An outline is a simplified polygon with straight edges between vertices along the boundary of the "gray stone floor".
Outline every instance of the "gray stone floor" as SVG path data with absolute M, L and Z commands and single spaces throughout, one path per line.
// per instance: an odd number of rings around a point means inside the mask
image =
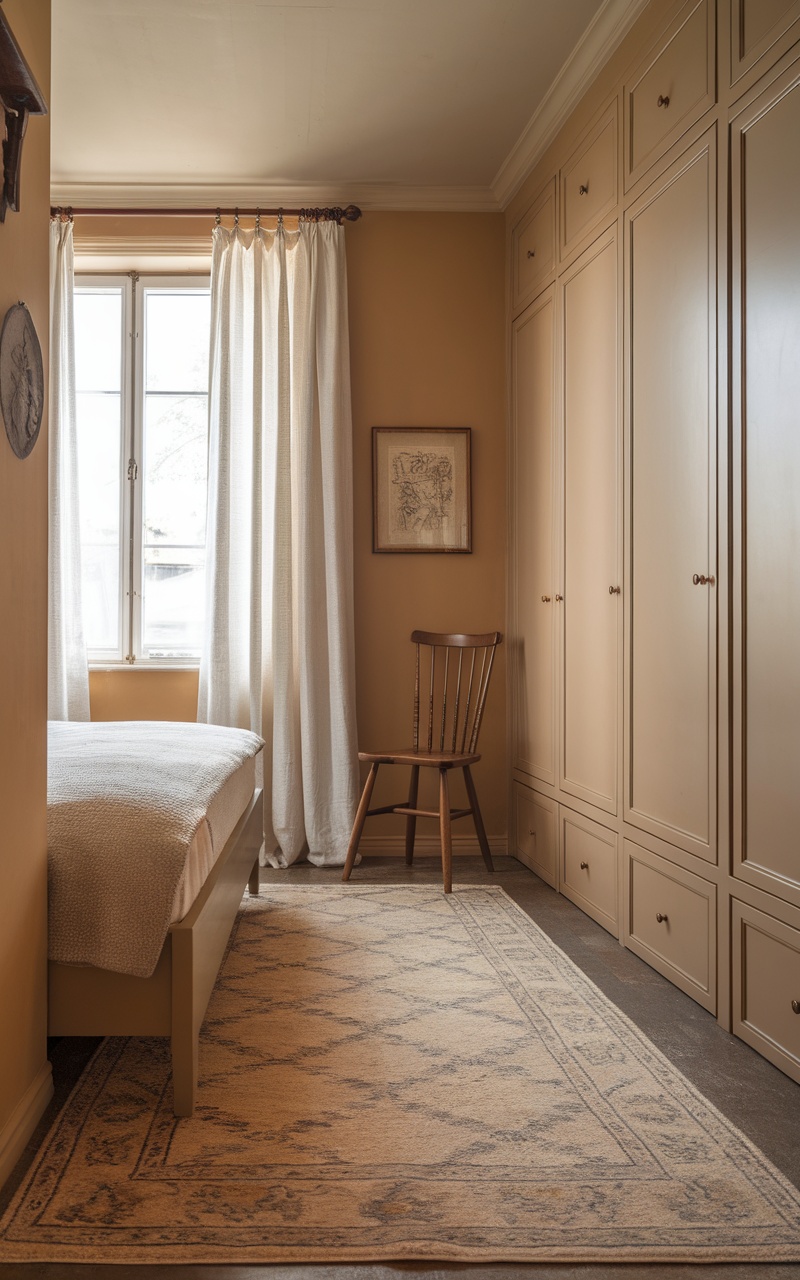
M 613 939 L 608 933 L 511 858 L 497 858 L 495 875 L 489 876 L 479 858 L 454 859 L 454 883 L 494 883 L 502 886 L 537 923 L 646 1034 L 683 1073 L 768 1156 L 789 1179 L 800 1187 L 800 1087 L 739 1041 L 722 1031 L 710 1015 Z M 1 1277 L 16 1280 L 401 1280 L 411 1273 L 433 1280 L 465 1274 L 465 1280 L 638 1280 L 800 1280 L 800 1264 L 707 1266 L 677 1265 L 431 1265 L 399 1263 L 395 1264 L 340 1266 L 98 1266 L 39 1264 L 0 1267 Z M 51 1046 L 57 1095 L 17 1170 L 0 1197 L 2 1205 L 19 1180 L 97 1041 L 62 1039 Z M 440 870 L 433 859 L 419 859 L 411 870 L 400 859 L 371 857 L 354 870 L 352 879 L 370 883 L 440 883 Z M 302 865 L 287 872 L 263 871 L 264 882 L 338 883 L 340 872 Z

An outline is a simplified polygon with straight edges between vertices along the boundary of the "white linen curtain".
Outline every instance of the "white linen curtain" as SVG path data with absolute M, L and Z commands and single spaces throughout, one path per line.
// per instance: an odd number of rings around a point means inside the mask
M 213 239 L 210 374 L 210 446 L 207 551 L 207 620 L 200 674 L 198 720 L 251 728 L 267 740 L 263 760 L 267 862 L 284 868 L 304 856 L 317 865 L 343 864 L 358 798 L 353 627 L 352 534 L 352 441 L 344 229 L 330 222 L 302 225 L 294 232 L 215 228 Z
M 55 720 L 86 720 L 90 719 L 88 669 L 83 629 L 81 598 L 81 575 L 75 377 L 73 223 L 53 219 L 50 226 L 50 294 L 51 304 L 49 403 L 49 575 L 48 598 L 48 718 Z

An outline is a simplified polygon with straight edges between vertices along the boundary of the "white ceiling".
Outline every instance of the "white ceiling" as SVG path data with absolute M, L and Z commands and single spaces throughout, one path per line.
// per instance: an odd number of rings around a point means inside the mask
M 501 208 L 582 88 L 627 29 L 644 0 L 53 0 L 52 189 L 56 203 L 229 203 L 357 200 L 367 207 Z

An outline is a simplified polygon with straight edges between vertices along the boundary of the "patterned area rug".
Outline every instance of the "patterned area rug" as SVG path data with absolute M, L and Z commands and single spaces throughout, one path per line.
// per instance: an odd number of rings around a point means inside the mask
M 107 1040 L 92 1060 L 0 1226 L 0 1261 L 263 1263 L 392 1259 L 531 1261 L 800 1261 L 800 1196 L 743 1135 L 714 1109 L 499 888 L 463 888 L 446 897 L 436 887 L 273 887 L 244 905 L 210 1008 L 202 1042 L 200 1102 L 195 1118 L 173 1118 L 166 1043 L 158 1040 Z

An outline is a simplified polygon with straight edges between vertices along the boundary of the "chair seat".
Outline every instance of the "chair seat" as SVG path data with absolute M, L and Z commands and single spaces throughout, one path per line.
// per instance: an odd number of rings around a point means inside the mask
M 411 747 L 389 752 L 359 752 L 358 757 L 361 762 L 380 764 L 406 764 L 445 769 L 468 766 L 480 760 L 480 754 L 437 751 L 420 751 Z

